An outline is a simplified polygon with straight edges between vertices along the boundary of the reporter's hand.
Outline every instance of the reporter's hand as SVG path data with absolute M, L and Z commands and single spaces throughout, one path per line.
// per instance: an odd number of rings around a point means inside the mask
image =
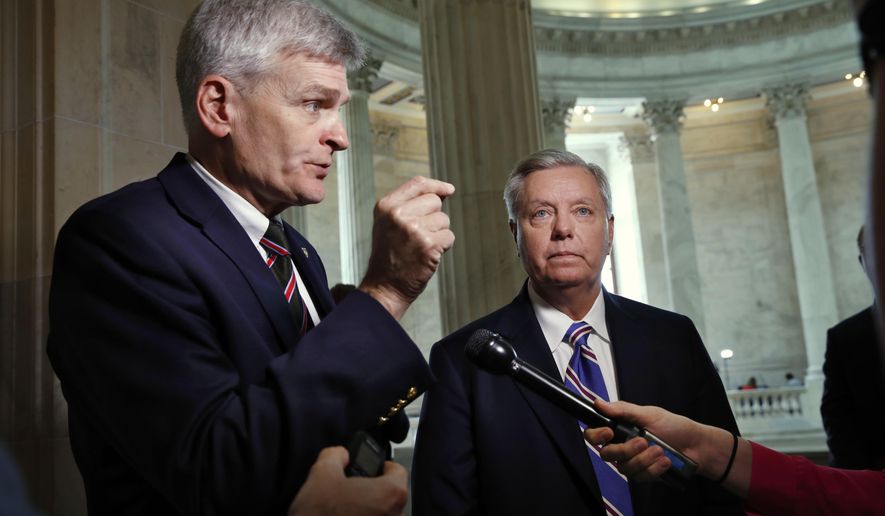
M 749 489 L 752 470 L 752 447 L 748 441 L 736 438 L 731 432 L 717 427 L 701 424 L 692 420 L 657 407 L 639 406 L 624 402 L 608 403 L 597 399 L 596 407 L 601 413 L 614 419 L 635 424 L 651 432 L 698 463 L 697 474 L 721 482 L 722 487 L 745 499 Z M 670 467 L 670 461 L 658 446 L 649 447 L 644 439 L 636 438 L 621 444 L 604 444 L 614 436 L 609 427 L 585 430 L 585 438 L 593 444 L 603 445 L 600 455 L 604 460 L 613 462 L 620 472 L 634 480 L 647 480 L 659 477 Z
M 400 465 L 389 461 L 385 462 L 384 470 L 381 476 L 373 478 L 359 477 L 346 477 L 344 470 L 348 463 L 348 451 L 341 446 L 322 449 L 317 460 L 312 467 L 305 483 L 299 491 L 289 509 L 289 516 L 326 515 L 353 515 L 360 516 L 389 515 L 402 515 L 408 497 L 406 470 Z
M 684 417 L 654 406 L 640 406 L 620 401 L 612 403 L 596 400 L 596 407 L 601 413 L 620 421 L 629 422 L 648 430 L 692 459 L 697 461 L 705 452 L 710 443 L 709 427 L 697 423 Z M 632 479 L 643 481 L 651 480 L 660 476 L 672 465 L 660 446 L 650 446 L 643 438 L 635 438 L 620 444 L 605 444 L 614 437 L 612 430 L 607 427 L 593 429 L 589 428 L 585 431 L 585 438 L 590 442 L 597 445 L 604 445 L 600 454 L 603 459 L 615 463 L 619 471 Z M 699 462 L 699 472 L 703 473 L 703 463 Z M 723 430 L 730 440 L 730 434 Z
M 366 275 L 359 288 L 376 299 L 397 319 L 401 318 L 405 311 L 423 290 L 438 267 L 443 253 L 453 245 L 455 237 L 449 226 L 449 217 L 441 210 L 442 200 L 454 193 L 454 186 L 448 183 L 424 177 L 414 177 L 380 200 L 375 206 L 372 251 Z

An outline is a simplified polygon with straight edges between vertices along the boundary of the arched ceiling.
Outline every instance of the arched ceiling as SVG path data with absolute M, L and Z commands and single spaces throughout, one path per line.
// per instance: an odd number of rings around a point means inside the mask
M 539 87 L 543 97 L 575 98 L 654 97 L 685 98 L 695 102 L 706 97 L 746 98 L 756 96 L 762 87 L 783 81 L 802 81 L 813 85 L 836 81 L 846 73 L 858 72 L 857 37 L 849 2 L 842 0 L 532 0 Z M 421 98 L 422 76 L 418 0 L 318 0 L 355 29 L 385 63 L 381 76 L 414 87 L 414 96 Z
M 698 14 L 717 11 L 724 13 L 736 10 L 743 10 L 763 4 L 768 3 L 768 7 L 783 9 L 786 2 L 775 0 L 532 0 L 532 7 L 536 12 L 547 13 L 555 13 L 562 16 L 593 17 L 636 18 L 654 16 L 669 16 L 694 13 Z

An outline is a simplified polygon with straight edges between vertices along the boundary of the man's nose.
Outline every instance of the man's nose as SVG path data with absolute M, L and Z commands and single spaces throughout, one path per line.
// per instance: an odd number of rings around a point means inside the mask
M 573 237 L 574 222 L 568 214 L 559 214 L 555 216 L 553 227 L 553 239 L 563 239 Z
M 340 116 L 337 116 L 324 138 L 324 144 L 328 145 L 335 151 L 346 150 L 349 146 L 349 141 L 343 120 Z

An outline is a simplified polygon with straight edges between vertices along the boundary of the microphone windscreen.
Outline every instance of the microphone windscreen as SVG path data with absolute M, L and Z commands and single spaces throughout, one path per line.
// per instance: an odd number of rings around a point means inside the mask
M 481 355 L 483 350 L 486 349 L 488 342 L 497 337 L 497 334 L 487 329 L 477 329 L 470 337 L 465 347 L 465 353 L 472 361 L 476 361 Z

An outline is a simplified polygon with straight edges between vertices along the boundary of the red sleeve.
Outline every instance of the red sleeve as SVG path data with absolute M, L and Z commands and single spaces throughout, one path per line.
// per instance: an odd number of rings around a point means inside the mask
M 816 465 L 802 457 L 791 456 L 771 450 L 752 442 L 752 466 L 751 483 L 746 504 L 747 510 L 761 514 L 802 515 L 885 514 L 885 471 L 862 471 L 844 470 Z

